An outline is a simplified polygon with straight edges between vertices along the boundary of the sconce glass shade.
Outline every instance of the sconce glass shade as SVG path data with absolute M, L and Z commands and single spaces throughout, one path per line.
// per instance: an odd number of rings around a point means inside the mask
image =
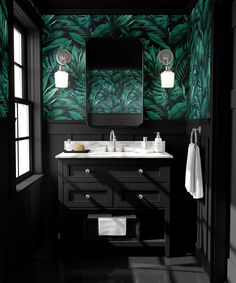
M 163 49 L 158 53 L 157 58 L 161 64 L 162 63 L 165 67 L 165 71 L 161 73 L 161 87 L 164 88 L 173 88 L 174 86 L 175 73 L 171 71 L 170 70 L 170 65 L 172 62 L 174 58 L 173 53 L 168 49 Z
M 68 78 L 69 76 L 67 72 L 62 70 L 58 70 L 54 75 L 55 79 L 55 87 L 58 88 L 67 88 L 68 86 Z
M 64 70 L 64 65 L 68 64 L 71 60 L 71 54 L 68 50 L 64 49 L 60 50 L 59 50 L 56 55 L 56 59 L 59 64 L 59 70 L 54 74 L 55 82 L 55 87 L 58 88 L 67 88 L 68 86 L 68 80 L 69 74 L 65 71 Z
M 161 73 L 161 87 L 164 88 L 173 88 L 174 86 L 175 73 L 169 70 L 165 70 L 165 71 Z

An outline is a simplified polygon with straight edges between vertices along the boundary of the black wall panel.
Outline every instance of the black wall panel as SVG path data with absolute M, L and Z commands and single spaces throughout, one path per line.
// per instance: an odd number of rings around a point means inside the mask
M 11 185 L 10 175 L 11 167 L 11 161 L 9 157 L 10 148 L 9 144 L 9 140 L 10 134 L 8 120 L 0 120 L 0 127 L 1 131 L 0 138 L 0 231 L 1 229 L 0 238 L 0 282 L 4 282 L 3 281 L 6 275 L 9 271 L 12 264 L 12 258 L 13 246 L 11 245 L 12 219 L 12 202 L 10 197 L 11 193 L 10 193 L 12 188 Z
M 204 247 L 209 245 L 210 239 L 205 236 L 205 241 L 199 241 L 206 233 L 203 223 L 197 223 L 198 213 L 201 213 L 201 217 L 206 219 L 207 225 L 210 226 L 207 212 L 205 208 L 210 200 L 206 199 L 202 201 L 193 200 L 191 196 L 187 193 L 184 185 L 187 150 L 190 138 L 191 128 L 202 124 L 203 129 L 202 138 L 198 138 L 202 154 L 203 176 L 208 175 L 209 142 L 210 138 L 209 126 L 209 122 L 205 121 L 161 121 L 158 123 L 147 123 L 137 128 L 124 128 L 114 129 L 118 140 L 142 140 L 142 136 L 147 136 L 149 140 L 154 140 L 155 132 L 160 131 L 163 139 L 166 140 L 166 151 L 174 155 L 173 165 L 171 173 L 172 205 L 173 220 L 172 223 L 172 236 L 174 249 L 176 254 L 184 254 L 190 251 L 194 251 L 196 241 L 198 241 L 197 246 L 200 250 L 204 250 L 206 254 L 210 252 Z M 93 128 L 82 123 L 70 122 L 50 122 L 44 124 L 45 152 L 45 172 L 47 179 L 47 185 L 45 189 L 44 202 L 46 210 L 45 212 L 47 216 L 46 231 L 50 231 L 47 236 L 49 237 L 50 241 L 55 242 L 57 231 L 57 224 L 55 220 L 57 216 L 57 161 L 54 156 L 63 151 L 63 142 L 69 138 L 73 140 L 108 140 L 110 128 Z M 203 235 L 197 237 L 197 226 L 199 231 Z M 208 196 L 208 191 L 205 195 Z
M 231 96 L 231 122 L 232 124 L 231 129 L 232 133 L 231 140 L 231 162 L 230 197 L 230 226 L 229 231 L 230 229 L 229 236 L 229 254 L 228 258 L 227 277 L 228 282 L 236 283 L 236 224 L 235 226 L 236 220 L 236 173 L 235 175 L 236 169 L 236 1 L 234 0 L 232 8 L 233 16 L 232 20 L 233 36 L 233 78 Z

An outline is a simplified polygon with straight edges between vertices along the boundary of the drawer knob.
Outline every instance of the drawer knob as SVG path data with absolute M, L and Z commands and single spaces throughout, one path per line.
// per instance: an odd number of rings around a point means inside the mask
M 144 198 L 145 197 L 141 194 L 139 194 L 138 197 L 140 200 Z
M 88 194 L 86 194 L 85 197 L 87 200 L 91 198 L 92 197 Z
M 85 173 L 88 174 L 90 174 L 90 169 L 85 169 Z
M 143 169 L 140 169 L 138 170 L 139 174 L 143 174 Z

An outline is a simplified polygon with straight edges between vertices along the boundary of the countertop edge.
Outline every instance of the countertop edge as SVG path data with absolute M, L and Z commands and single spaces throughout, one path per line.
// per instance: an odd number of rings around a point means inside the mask
M 63 152 L 55 156 L 56 159 L 100 159 L 172 159 L 174 158 L 171 154 L 167 153 L 165 155 L 161 154 L 159 155 L 156 153 L 151 153 L 132 155 L 126 155 L 121 156 L 117 155 L 111 156 L 113 155 L 98 155 L 94 154 L 94 155 L 86 153 L 65 153 Z

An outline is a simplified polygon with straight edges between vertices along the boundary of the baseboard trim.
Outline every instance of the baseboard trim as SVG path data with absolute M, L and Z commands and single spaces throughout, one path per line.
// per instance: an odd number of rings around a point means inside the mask
M 227 262 L 227 282 L 224 283 L 236 283 L 236 266 L 234 262 L 230 259 L 228 259 Z
M 201 248 L 197 246 L 197 243 L 195 246 L 195 255 L 198 261 L 202 264 L 202 268 L 204 272 L 205 272 L 209 279 L 210 279 L 210 264 L 206 258 Z

